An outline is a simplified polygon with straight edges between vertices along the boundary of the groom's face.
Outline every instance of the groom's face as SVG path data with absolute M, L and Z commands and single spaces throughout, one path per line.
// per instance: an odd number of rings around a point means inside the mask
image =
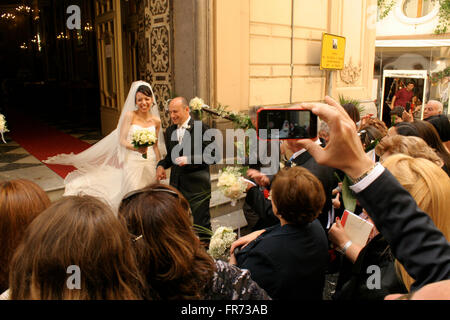
M 188 119 L 189 115 L 189 106 L 185 106 L 180 102 L 174 99 L 169 105 L 169 111 L 171 119 L 173 124 L 180 125 L 182 124 Z

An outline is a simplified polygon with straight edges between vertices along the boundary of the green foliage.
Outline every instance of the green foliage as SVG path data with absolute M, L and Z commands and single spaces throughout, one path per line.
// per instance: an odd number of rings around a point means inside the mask
M 242 129 L 247 130 L 253 128 L 254 130 L 254 127 L 249 116 L 241 112 L 229 111 L 227 109 L 229 106 L 226 105 L 224 106 L 219 103 L 217 108 L 211 108 L 209 109 L 216 112 L 218 116 L 225 118 L 233 122 L 236 129 Z
M 363 106 L 361 106 L 359 100 L 351 98 L 346 97 L 342 95 L 339 95 L 339 101 L 340 105 L 343 105 L 349 103 L 353 104 L 358 110 L 360 114 L 361 113 L 365 110 Z
M 378 14 L 378 21 L 382 20 L 389 15 L 390 10 L 391 11 L 395 4 L 395 0 L 392 0 L 388 2 L 387 0 L 377 0 Z
M 435 29 L 434 32 L 436 34 L 443 34 L 449 32 L 450 16 L 450 0 L 439 0 L 439 4 L 440 6 L 438 14 L 439 19 L 438 24 Z
M 435 84 L 442 80 L 442 79 L 446 77 L 450 77 L 450 67 L 447 67 L 447 68 L 443 70 L 438 72 L 432 73 L 431 78 L 432 79 L 430 79 L 433 84 Z
M 352 190 L 349 188 L 352 183 L 348 177 L 349 176 L 345 176 L 343 180 L 342 191 L 342 197 L 345 209 L 349 210 L 351 212 L 355 212 L 355 210 L 357 202 L 356 198 Z

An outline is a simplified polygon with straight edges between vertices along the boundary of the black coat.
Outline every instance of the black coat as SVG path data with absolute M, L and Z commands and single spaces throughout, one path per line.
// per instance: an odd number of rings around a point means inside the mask
M 282 227 L 278 225 L 269 228 L 260 236 L 236 254 L 237 263 L 238 267 L 249 270 L 252 278 L 259 286 L 266 290 L 270 297 L 274 299 L 313 299 L 318 300 L 322 299 L 326 270 L 329 259 L 327 237 L 319 222 L 316 220 L 303 226 L 286 225 Z
M 339 300 L 383 300 L 386 295 L 396 293 L 408 293 L 397 273 L 395 267 L 395 259 L 386 240 L 379 234 L 369 242 L 360 252 L 354 265 L 345 257 L 341 257 L 344 259 L 344 264 L 348 269 L 341 269 L 335 293 L 332 299 Z M 367 282 L 374 273 L 369 267 L 372 266 L 379 266 L 380 274 L 379 288 L 368 289 Z
M 357 199 L 366 210 L 380 232 L 389 244 L 393 254 L 402 264 L 411 277 L 416 280 L 411 287 L 412 291 L 432 282 L 450 279 L 450 245 L 440 230 L 436 228 L 430 217 L 419 208 L 414 199 L 400 184 L 387 169 L 367 187 L 356 195 Z
M 162 166 L 166 169 L 171 168 L 170 181 L 170 185 L 178 189 L 186 198 L 189 201 L 194 219 L 194 223 L 205 227 L 210 228 L 210 215 L 209 210 L 211 195 L 211 183 L 210 178 L 209 163 L 213 163 L 214 158 L 210 157 L 204 160 L 203 155 L 204 149 L 214 142 L 203 140 L 203 134 L 208 128 L 205 124 L 200 121 L 195 121 L 191 118 L 181 144 L 179 144 L 176 138 L 177 125 L 173 125 L 167 128 L 165 135 L 165 141 L 167 150 L 167 154 L 165 158 L 158 162 L 158 166 Z M 179 167 L 172 159 L 172 151 L 175 151 L 174 160 L 179 156 L 187 156 L 189 164 Z

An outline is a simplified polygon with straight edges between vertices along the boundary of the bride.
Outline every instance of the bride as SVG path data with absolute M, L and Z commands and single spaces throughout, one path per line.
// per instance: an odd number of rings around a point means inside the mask
M 147 82 L 137 81 L 132 84 L 119 119 L 117 128 L 107 136 L 88 149 L 78 154 L 62 154 L 49 158 L 43 162 L 50 164 L 74 165 L 78 170 L 69 173 L 65 179 L 65 189 L 64 196 L 86 194 L 101 198 L 109 204 L 113 209 L 117 209 L 123 196 L 131 191 L 139 189 L 156 182 L 156 164 L 166 152 L 159 114 L 152 88 Z M 154 131 L 159 140 L 151 147 L 137 149 L 131 144 L 134 131 L 143 129 Z M 143 158 L 142 154 L 147 154 L 147 159 Z

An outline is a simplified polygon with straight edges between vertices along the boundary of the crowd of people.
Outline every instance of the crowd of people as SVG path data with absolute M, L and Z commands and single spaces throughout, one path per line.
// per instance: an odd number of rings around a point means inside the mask
M 121 196 L 117 206 L 92 195 L 67 195 L 52 204 L 40 186 L 25 180 L 4 181 L 0 185 L 0 239 L 2 244 L 0 282 L 1 299 L 58 299 L 235 300 L 239 299 L 254 300 L 322 300 L 326 276 L 332 272 L 339 275 L 333 299 L 450 299 L 450 215 L 450 156 L 442 111 L 425 119 L 396 123 L 390 128 L 377 118 L 361 117 L 356 107 L 351 105 L 342 106 L 329 97 L 325 97 L 325 103 L 300 104 L 321 118 L 321 138 L 287 141 L 281 150 L 285 158 L 278 173 L 271 177 L 265 176 L 257 166 L 248 170 L 248 178 L 255 182 L 248 185 L 245 204 L 255 217 L 252 232 L 237 239 L 231 246 L 229 261 L 214 260 L 207 252 L 206 245 L 193 229 L 192 221 L 209 226 L 209 199 L 205 210 L 190 188 L 210 177 L 204 164 L 179 166 L 169 185 L 160 183 L 153 178 L 145 187 L 134 188 Z M 351 192 L 355 202 L 354 213 L 375 225 L 364 246 L 352 242 L 344 227 L 341 219 L 350 202 L 345 194 Z M 177 98 L 171 106 L 171 116 L 180 126 L 171 128 L 171 134 L 180 136 L 180 129 L 190 130 L 187 102 Z M 126 134 L 132 125 L 150 126 L 159 134 L 159 122 L 149 116 L 147 124 L 139 121 L 154 101 L 138 103 L 138 110 L 128 114 Z M 168 156 L 160 153 L 156 145 L 153 149 L 157 180 L 165 178 L 165 169 L 177 166 Z M 373 265 L 380 270 L 376 287 L 368 285 Z M 68 285 L 73 267 L 81 273 L 81 278 L 71 278 L 75 285 Z M 170 150 L 176 145 L 166 135 L 166 144 Z M 142 87 L 143 99 L 153 94 Z M 119 129 L 116 138 L 128 143 Z M 138 152 L 149 153 L 147 149 Z

